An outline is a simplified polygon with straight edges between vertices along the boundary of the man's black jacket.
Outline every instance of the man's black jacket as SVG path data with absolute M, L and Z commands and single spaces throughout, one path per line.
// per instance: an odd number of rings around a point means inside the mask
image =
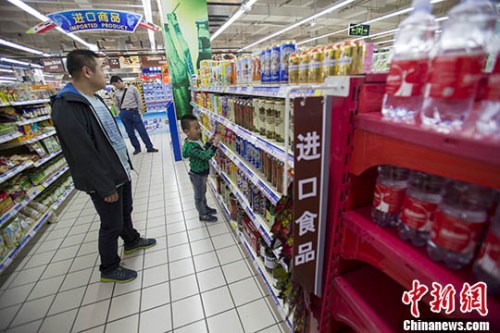
M 55 96 L 51 97 L 52 117 L 61 145 L 64 155 L 68 163 L 76 189 L 90 193 L 94 192 L 103 198 L 112 194 L 116 191 L 116 186 L 126 183 L 130 178 L 111 142 L 95 111 L 87 99 L 76 90 L 72 84 L 68 84 Z

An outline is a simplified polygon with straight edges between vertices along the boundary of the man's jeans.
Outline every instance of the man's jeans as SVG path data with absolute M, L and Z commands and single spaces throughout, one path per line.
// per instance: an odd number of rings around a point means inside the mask
M 132 209 L 132 197 L 131 182 L 128 182 L 116 189 L 119 198 L 116 202 L 110 203 L 105 202 L 104 199 L 95 193 L 89 194 L 100 217 L 101 223 L 99 233 L 98 244 L 99 252 L 101 260 L 100 271 L 104 273 L 109 273 L 118 267 L 121 259 L 118 255 L 118 237 L 121 237 L 126 245 L 134 244 L 140 236 L 138 232 L 133 228 L 131 215 Z
M 198 210 L 199 216 L 203 216 L 207 215 L 207 208 L 208 208 L 206 199 L 206 195 L 207 183 L 208 175 L 201 175 L 190 172 L 189 174 L 192 185 L 193 184 L 195 200 L 196 209 Z
M 141 116 L 138 110 L 120 110 L 120 118 L 125 128 L 131 142 L 135 150 L 141 150 L 139 142 L 135 134 L 135 129 L 138 132 L 147 149 L 151 149 L 154 148 L 148 135 Z

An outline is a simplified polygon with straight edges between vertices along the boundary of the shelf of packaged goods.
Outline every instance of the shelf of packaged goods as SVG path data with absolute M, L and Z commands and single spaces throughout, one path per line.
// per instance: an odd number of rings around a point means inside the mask
M 56 134 L 56 131 L 54 130 L 52 130 L 48 132 L 39 136 L 23 141 L 22 144 L 30 144 L 44 139 L 54 135 Z
M 151 101 L 145 101 L 145 104 L 152 104 L 167 103 L 171 101 L 167 100 L 153 100 Z
M 262 263 L 248 243 L 244 235 L 236 230 L 236 233 L 242 245 L 245 249 L 249 255 L 252 263 L 262 279 L 266 286 L 272 298 L 279 313 L 285 322 L 287 326 L 291 329 L 292 325 L 292 319 L 287 314 L 287 310 L 282 300 L 278 297 L 279 293 L 274 287 L 272 283 L 273 279 L 269 274 Z
M 1 184 L 11 178 L 33 165 L 33 162 L 29 161 L 27 161 L 11 169 L 5 173 L 0 176 L 0 184 Z
M 12 101 L 11 106 L 18 106 L 33 105 L 38 104 L 49 103 L 50 101 L 50 99 L 40 99 L 40 100 L 22 101 L 17 102 L 13 102 Z
M 353 146 L 357 148 L 353 150 L 350 166 L 350 172 L 358 176 L 371 167 L 384 164 L 395 165 L 463 181 L 494 188 L 500 188 L 500 142 L 495 142 L 484 139 L 479 140 L 460 134 L 444 134 L 412 125 L 383 121 L 380 113 L 364 113 L 356 116 Z
M 211 164 L 216 171 L 226 183 L 231 191 L 237 198 L 240 204 L 247 214 L 260 234 L 261 234 L 268 246 L 271 246 L 272 240 L 273 238 L 268 226 L 267 225 L 260 215 L 254 213 L 250 205 L 247 200 L 239 190 L 237 186 L 233 184 L 229 177 L 219 168 L 215 161 L 211 160 Z
M 46 116 L 36 117 L 38 118 L 29 119 L 22 121 L 18 121 L 17 120 L 16 125 L 21 126 L 30 124 L 34 123 L 39 122 L 50 119 L 52 117 L 49 115 L 44 115 Z
M 265 152 L 283 162 L 285 161 L 285 151 L 284 147 L 276 143 L 271 142 L 241 127 L 237 125 L 225 118 L 213 112 L 194 103 L 190 103 L 201 112 L 205 113 L 212 119 L 223 125 L 227 128 L 231 130 L 244 139 L 259 148 L 265 151 Z M 288 157 L 288 163 L 289 167 L 293 167 L 294 163 L 294 159 L 293 154 L 289 152 Z
M 306 96 L 321 96 L 325 93 L 321 90 L 313 87 L 309 89 L 293 92 L 293 88 L 300 88 L 300 86 L 280 85 L 240 85 L 238 86 L 230 86 L 224 87 L 220 86 L 208 87 L 203 87 L 192 89 L 193 91 L 200 92 L 219 93 L 240 95 L 261 97 L 282 98 L 286 98 L 287 92 L 290 88 L 292 91 L 289 97 Z
M 14 132 L 16 133 L 7 134 L 7 135 L 0 136 L 0 144 L 13 140 L 22 136 L 22 134 L 18 132 Z
M 431 288 L 434 281 L 444 285 L 450 284 L 454 286 L 458 297 L 465 282 L 473 284 L 478 281 L 472 276 L 470 266 L 458 271 L 453 271 L 447 268 L 443 264 L 432 261 L 427 255 L 425 247 L 418 248 L 413 246 L 409 243 L 401 240 L 398 236 L 398 231 L 394 228 L 383 228 L 377 225 L 372 221 L 370 216 L 371 208 L 366 207 L 361 209 L 344 213 L 344 222 L 345 228 L 340 253 L 342 258 L 361 261 L 371 265 L 388 275 L 409 291 L 412 286 L 412 281 L 416 279 Z M 488 297 L 488 306 L 490 315 L 488 318 L 493 326 L 500 328 L 500 316 L 492 315 L 500 313 L 500 302 L 498 298 Z M 426 303 L 431 302 L 430 293 L 423 298 Z M 460 304 L 458 300 L 456 304 Z
M 35 235 L 43 224 L 48 220 L 53 213 L 68 197 L 74 189 L 73 185 L 68 188 L 60 198 L 33 224 L 33 226 L 27 233 L 20 242 L 3 260 L 0 264 L 0 273 L 4 271 L 12 262 L 15 258 L 26 245 Z
M 34 163 L 33 164 L 34 167 L 39 167 L 44 164 L 48 161 L 57 156 L 62 152 L 62 149 L 58 149 L 58 150 L 40 159 Z
M 67 165 L 63 167 L 51 176 L 45 181 L 40 185 L 45 188 L 47 188 L 48 187 L 64 174 L 65 172 L 69 170 L 69 166 Z
M 218 147 L 245 175 L 271 202 L 275 207 L 282 197 L 282 193 L 272 187 L 266 180 L 262 179 L 262 176 L 257 172 L 244 161 L 235 153 L 228 147 L 224 144 L 220 143 Z M 202 131 L 203 130 L 207 136 L 210 136 L 210 132 L 201 124 Z

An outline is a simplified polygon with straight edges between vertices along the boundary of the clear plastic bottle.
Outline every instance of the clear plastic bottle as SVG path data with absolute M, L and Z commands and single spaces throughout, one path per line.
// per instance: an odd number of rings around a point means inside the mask
M 497 56 L 493 70 L 489 76 L 484 99 L 481 101 L 478 113 L 478 117 L 476 125 L 477 134 L 482 137 L 486 136 L 491 138 L 500 139 L 500 61 L 500 52 Z M 500 40 L 496 41 L 500 44 Z
M 409 171 L 408 169 L 387 165 L 378 166 L 378 171 L 379 173 L 375 189 L 373 205 L 371 213 L 373 221 L 377 224 L 383 227 L 390 226 L 397 226 L 399 223 L 399 215 L 407 186 Z
M 417 113 L 421 110 L 423 102 L 425 85 L 429 67 L 429 54 L 436 42 L 436 33 L 438 26 L 433 15 L 431 15 L 432 7 L 429 0 L 414 0 L 413 3 L 414 12 L 400 24 L 394 45 L 394 56 L 391 62 L 387 80 L 386 91 L 383 102 L 382 113 L 384 118 L 397 121 L 401 121 L 413 123 Z
M 444 132 L 448 132 L 461 129 L 464 121 L 468 116 L 472 108 L 478 84 L 487 59 L 486 46 L 493 33 L 497 16 L 496 10 L 492 3 L 487 0 L 463 0 L 460 4 L 451 9 L 448 14 L 449 18 L 444 25 L 442 34 L 436 47 L 435 54 L 431 61 L 431 65 L 421 118 L 423 125 Z
M 473 270 L 478 280 L 485 282 L 488 287 L 488 292 L 496 295 L 500 294 L 500 207 L 499 205 L 493 218 L 487 235 L 480 252 L 474 264 Z
M 427 245 L 427 251 L 431 259 L 435 261 L 444 261 L 447 266 L 452 269 L 460 269 L 471 262 L 480 239 L 487 225 L 488 211 L 492 201 L 492 192 L 488 189 L 478 186 L 455 181 L 451 181 L 448 185 L 442 201 L 438 208 Z
M 405 197 L 403 201 L 400 218 L 399 233 L 400 238 L 404 240 L 410 240 L 416 246 L 423 246 L 426 244 L 432 225 L 436 209 L 442 198 L 443 180 L 441 177 L 431 175 L 421 172 L 410 172 L 408 184 Z

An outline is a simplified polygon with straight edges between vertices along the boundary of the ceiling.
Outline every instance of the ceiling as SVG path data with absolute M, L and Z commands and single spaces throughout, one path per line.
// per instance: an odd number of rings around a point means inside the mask
M 317 0 L 258 0 L 251 10 L 245 13 L 212 42 L 212 50 L 228 49 L 237 50 L 318 12 L 335 3 L 335 1 Z M 411 0 L 356 0 L 341 9 L 322 16 L 316 20 L 290 30 L 276 38 L 255 46 L 254 50 L 276 41 L 294 39 L 299 41 L 344 29 L 351 23 L 359 23 L 397 11 L 411 6 Z M 23 11 L 9 2 L 5 0 L 0 3 L 0 38 L 48 53 L 59 55 L 81 46 L 71 38 L 55 30 L 47 32 L 42 35 L 29 35 L 24 32 L 39 23 L 38 19 Z M 92 9 L 102 8 L 122 10 L 144 14 L 142 0 L 100 0 L 96 1 L 84 0 L 25 0 L 23 1 L 43 14 L 79 8 Z M 113 32 L 84 32 L 77 35 L 86 41 L 98 45 L 100 49 L 106 53 L 118 50 L 123 51 L 150 51 L 151 47 L 146 29 L 139 28 L 132 34 Z M 210 29 L 212 34 L 238 10 L 242 2 L 241 0 L 209 0 L 208 7 Z M 371 34 L 395 28 L 407 15 L 405 14 L 374 23 L 371 27 Z M 32 54 L 6 47 L 0 45 L 0 56 L 24 59 L 34 58 Z M 444 0 L 433 5 L 433 13 L 438 17 L 444 16 L 448 10 L 459 2 L 458 0 Z M 347 31 L 331 37 L 320 39 L 307 45 L 321 44 L 346 39 Z M 153 23 L 161 25 L 157 1 L 151 0 Z M 157 48 L 163 48 L 163 39 L 160 31 L 155 34 Z

